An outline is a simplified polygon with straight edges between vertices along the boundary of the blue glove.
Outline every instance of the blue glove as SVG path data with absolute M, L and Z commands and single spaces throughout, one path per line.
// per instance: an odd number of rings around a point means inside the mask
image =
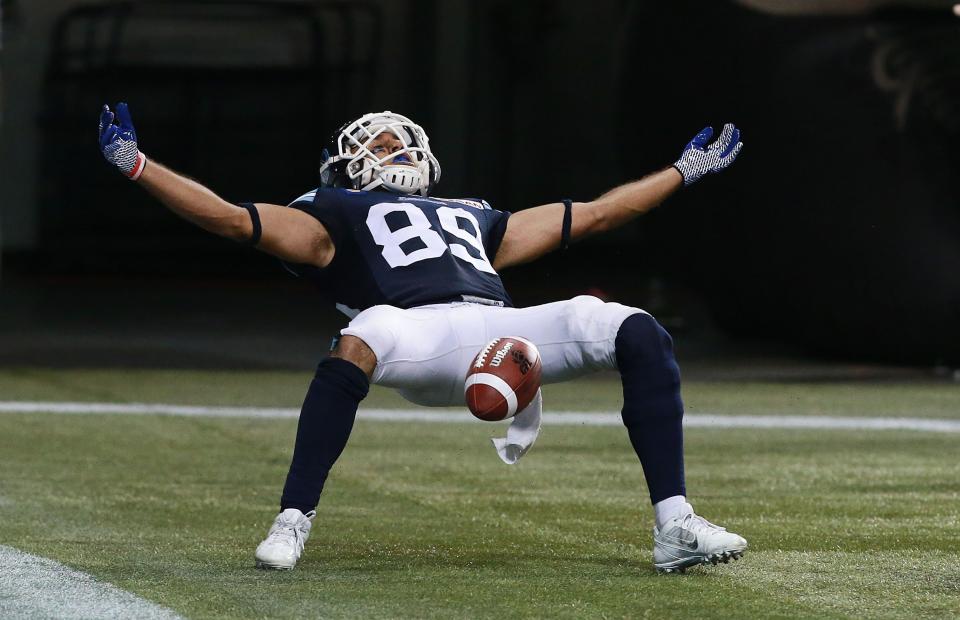
M 706 174 L 719 172 L 729 166 L 735 160 L 743 146 L 740 140 L 740 131 L 729 123 L 724 125 L 723 131 L 718 139 L 707 147 L 707 144 L 713 134 L 713 127 L 707 127 L 700 131 L 686 146 L 679 159 L 673 166 L 682 174 L 684 181 L 684 185 L 690 185 Z
M 137 138 L 127 104 L 122 102 L 117 104 L 117 117 L 120 125 L 114 124 L 114 115 L 106 104 L 102 107 L 99 125 L 99 138 L 100 148 L 106 160 L 115 166 L 126 176 L 132 180 L 137 180 L 145 168 L 146 158 L 138 149 Z

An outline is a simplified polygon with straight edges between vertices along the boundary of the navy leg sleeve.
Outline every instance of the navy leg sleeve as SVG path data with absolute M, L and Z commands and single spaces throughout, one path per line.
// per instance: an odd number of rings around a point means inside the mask
M 676 495 L 685 495 L 682 418 L 683 406 L 680 394 L 680 370 L 674 358 L 672 341 L 668 333 L 648 314 L 639 313 L 630 316 L 621 325 L 615 343 L 617 360 L 623 385 L 624 402 L 622 416 L 632 444 L 642 464 L 651 499 L 654 504 L 663 499 Z
M 307 513 L 316 507 L 326 479 L 331 468 L 344 449 L 352 429 L 359 403 L 366 396 L 369 389 L 369 381 L 364 372 L 348 361 L 337 358 L 327 358 L 320 363 L 304 401 L 300 415 L 293 458 L 281 498 L 281 511 L 291 507 Z

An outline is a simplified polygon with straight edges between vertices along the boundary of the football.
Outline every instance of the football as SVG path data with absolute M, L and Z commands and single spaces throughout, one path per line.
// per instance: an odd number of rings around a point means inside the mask
M 510 418 L 523 409 L 531 402 L 540 386 L 542 370 L 539 352 L 534 344 L 525 339 L 517 337 L 501 337 L 493 340 L 484 347 L 473 360 L 465 378 L 465 392 L 466 404 L 474 416 L 484 421 L 496 421 Z

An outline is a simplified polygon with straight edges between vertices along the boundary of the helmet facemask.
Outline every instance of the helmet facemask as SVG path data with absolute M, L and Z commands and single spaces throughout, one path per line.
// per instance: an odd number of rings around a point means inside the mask
M 405 194 L 418 193 L 425 197 L 440 178 L 440 164 L 430 151 L 428 137 L 421 127 L 404 116 L 386 111 L 381 113 L 368 114 L 344 126 L 334 138 L 334 147 L 336 154 L 326 160 L 321 168 L 321 180 L 326 184 L 335 184 L 324 180 L 339 177 L 340 184 L 360 190 L 371 190 L 381 187 L 389 191 Z M 386 131 L 391 133 L 402 143 L 402 148 L 381 159 L 369 149 L 369 144 Z M 405 158 L 414 165 L 397 163 L 397 158 Z

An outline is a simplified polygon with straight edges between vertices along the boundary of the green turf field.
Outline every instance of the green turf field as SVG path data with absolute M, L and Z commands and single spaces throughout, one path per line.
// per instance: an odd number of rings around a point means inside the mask
M 331 476 L 305 556 L 294 572 L 255 571 L 251 554 L 271 522 L 289 458 L 295 426 L 292 420 L 0 414 L 0 543 L 60 561 L 193 618 L 330 617 L 352 618 L 675 617 L 952 617 L 960 613 L 960 435 L 894 431 L 834 431 L 690 429 L 687 434 L 687 483 L 699 513 L 747 537 L 751 549 L 739 563 L 693 569 L 685 575 L 656 575 L 651 564 L 651 516 L 639 467 L 621 428 L 547 427 L 531 452 L 515 467 L 501 464 L 487 441 L 503 427 L 467 420 L 462 425 L 359 421 L 346 453 Z M 0 400 L 187 403 L 191 404 L 297 406 L 310 376 L 300 372 L 0 371 Z M 689 412 L 960 418 L 960 387 L 949 384 L 769 384 L 692 382 L 684 388 Z M 611 411 L 619 407 L 614 381 L 601 379 L 545 388 L 548 407 Z M 375 390 L 369 406 L 402 406 L 389 392 Z
M 0 369 L 0 400 L 76 401 L 81 402 L 159 402 L 177 404 L 203 404 L 233 406 L 298 407 L 313 374 L 307 372 L 271 371 L 121 370 Z M 694 413 L 772 415 L 801 415 L 960 418 L 960 384 L 947 381 L 875 382 L 793 382 L 785 383 L 730 381 L 685 381 L 683 391 L 687 412 Z M 616 373 L 603 373 L 584 380 L 548 386 L 543 390 L 547 408 L 586 411 L 619 411 L 621 404 L 620 384 Z M 374 386 L 364 405 L 370 407 L 416 408 L 388 390 Z

